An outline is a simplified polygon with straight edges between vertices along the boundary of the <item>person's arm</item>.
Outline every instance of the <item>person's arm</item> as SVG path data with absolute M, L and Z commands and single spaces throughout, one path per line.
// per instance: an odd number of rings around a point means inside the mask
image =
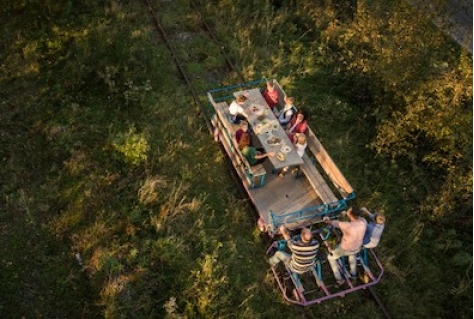
M 325 216 L 323 219 L 323 223 L 324 222 L 327 224 L 337 228 L 340 228 L 339 223 L 341 222 L 337 221 L 334 221 L 329 218 L 330 217 Z
M 287 124 L 291 121 L 293 113 L 290 108 L 290 110 L 283 110 L 280 114 L 279 118 L 280 122 L 282 125 Z
M 299 133 L 304 133 L 307 129 L 307 122 L 305 119 L 301 124 L 299 128 L 298 129 Z
M 257 159 L 259 159 L 267 157 L 271 157 L 275 156 L 275 153 L 273 152 L 270 152 L 266 153 L 256 154 L 255 157 Z
M 279 228 L 281 234 L 283 235 L 284 239 L 288 241 L 291 238 L 289 233 L 287 229 L 286 229 L 282 224 Z
M 375 215 L 369 211 L 366 207 L 362 207 L 360 210 L 365 214 L 367 215 L 369 219 L 373 222 L 375 222 Z
M 248 120 L 248 108 L 244 109 L 240 104 L 237 112 L 243 116 Z
M 296 128 L 298 124 L 297 123 L 295 124 L 291 124 L 291 121 L 290 123 L 290 127 L 288 131 L 289 133 L 293 133 L 293 132 Z

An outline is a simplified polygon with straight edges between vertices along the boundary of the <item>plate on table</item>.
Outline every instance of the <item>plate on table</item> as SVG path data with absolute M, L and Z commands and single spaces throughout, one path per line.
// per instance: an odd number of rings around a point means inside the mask
M 270 136 L 266 141 L 267 144 L 272 145 L 280 145 L 281 141 L 281 139 L 277 137 L 273 136 Z
M 261 116 L 264 115 L 264 107 L 260 105 L 256 104 L 252 104 L 249 109 L 253 113 L 257 116 Z
M 256 134 L 270 134 L 270 130 L 267 125 L 265 125 L 261 123 L 260 123 L 255 126 L 254 130 Z
M 286 159 L 285 153 L 284 155 L 282 152 L 279 152 L 276 157 L 279 161 L 284 162 Z
M 286 154 L 290 152 L 291 152 L 291 147 L 285 144 L 281 146 L 280 152 L 283 152 L 281 153 Z
M 271 123 L 271 127 L 273 131 L 278 131 L 279 127 L 280 126 L 278 121 L 272 121 Z

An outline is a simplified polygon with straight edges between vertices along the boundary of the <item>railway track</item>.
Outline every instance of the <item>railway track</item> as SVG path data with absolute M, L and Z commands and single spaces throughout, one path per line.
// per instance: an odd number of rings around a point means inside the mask
M 181 43 L 189 41 L 188 35 L 180 35 L 168 33 L 161 21 L 159 16 L 153 5 L 151 0 L 142 0 L 148 9 L 151 19 L 156 30 L 166 45 L 176 66 L 180 76 L 185 83 L 193 99 L 195 105 L 199 110 L 199 114 L 205 122 L 208 130 L 211 134 L 213 129 L 204 103 L 201 99 L 196 88 L 195 79 L 206 79 L 210 77 L 206 74 L 195 74 L 191 76 L 188 71 L 186 65 L 185 60 L 179 57 L 178 50 L 172 40 L 173 37 L 179 38 Z M 205 33 L 207 34 L 214 46 L 212 53 L 221 55 L 225 59 L 225 64 L 217 69 L 225 69 L 228 74 L 234 73 L 235 81 L 244 82 L 244 79 L 224 52 L 224 47 L 219 41 L 206 21 L 202 17 L 199 9 L 194 2 L 190 1 L 191 7 L 189 8 L 200 20 Z M 232 173 L 232 177 L 238 186 L 240 194 L 242 199 L 247 199 L 245 191 L 241 184 L 238 176 L 229 160 L 227 160 L 227 165 Z M 214 78 L 214 82 L 221 83 L 226 80 L 222 77 Z M 203 92 L 212 87 L 207 87 L 198 91 Z M 219 145 L 221 151 L 225 153 L 220 144 Z M 213 78 L 217 75 L 213 73 Z
M 200 97 L 194 80 L 199 79 L 206 78 L 206 74 L 195 74 L 191 75 L 187 68 L 185 59 L 180 57 L 172 39 L 175 35 L 171 36 L 161 22 L 158 10 L 155 10 L 151 0 L 142 0 L 148 9 L 155 28 L 166 45 L 179 72 L 179 75 L 185 83 L 192 97 L 195 104 L 199 110 L 199 115 L 203 118 L 210 133 L 212 133 L 213 127 L 206 109 L 205 103 Z M 188 0 L 189 8 L 196 17 L 198 17 L 203 33 L 207 34 L 209 41 L 214 44 L 214 51 L 221 56 L 224 62 L 227 73 L 233 76 L 233 83 L 242 83 L 246 82 L 242 75 L 237 69 L 225 52 L 225 47 L 218 39 L 210 26 L 204 18 L 198 6 L 192 0 Z M 376 303 L 385 318 L 391 318 L 390 313 L 376 293 L 373 287 L 369 287 L 368 294 L 372 300 Z M 246 196 L 245 191 L 241 185 L 241 182 L 229 160 L 227 163 L 232 172 L 233 178 L 240 189 L 242 195 Z M 308 308 L 298 306 L 297 308 L 301 314 L 302 318 L 311 319 L 315 317 Z M 225 81 L 230 79 L 223 76 L 215 79 L 216 86 L 220 86 Z M 199 92 L 204 92 L 213 87 L 208 87 L 204 90 L 199 90 Z M 263 241 L 270 241 L 267 236 Z M 257 222 L 257 214 L 253 214 Z M 225 152 L 219 144 L 222 152 Z M 222 73 L 224 66 L 220 69 Z

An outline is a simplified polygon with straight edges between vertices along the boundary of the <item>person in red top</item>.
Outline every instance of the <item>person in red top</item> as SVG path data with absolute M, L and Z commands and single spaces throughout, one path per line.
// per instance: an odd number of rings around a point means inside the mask
M 244 133 L 248 132 L 248 122 L 246 121 L 241 121 L 239 130 L 237 130 L 235 134 L 235 138 L 237 142 L 237 144 L 239 144 L 242 136 Z
M 296 115 L 291 120 L 287 127 L 287 131 L 286 132 L 289 138 L 292 143 L 294 142 L 294 135 L 297 133 L 305 133 L 307 129 L 307 117 L 308 119 L 307 113 L 303 110 L 299 110 Z
M 262 94 L 269 107 L 273 110 L 278 103 L 279 99 L 279 94 L 277 90 L 275 89 L 274 84 L 272 81 L 267 81 L 266 84 L 266 88 Z

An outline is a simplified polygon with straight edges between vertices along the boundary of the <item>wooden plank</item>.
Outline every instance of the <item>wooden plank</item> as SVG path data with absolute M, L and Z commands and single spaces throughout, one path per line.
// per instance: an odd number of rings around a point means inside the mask
M 316 168 L 310 158 L 305 154 L 303 157 L 304 163 L 301 167 L 306 176 L 316 192 L 321 199 L 325 204 L 332 203 L 338 201 L 338 200 L 322 176 Z
M 319 140 L 315 135 L 310 128 L 308 128 L 307 137 L 308 149 L 312 152 L 323 169 L 335 186 L 341 193 L 345 197 L 353 192 L 353 188 L 341 172 L 325 149 Z
M 275 174 L 267 174 L 265 185 L 263 188 L 258 188 L 250 190 L 250 196 L 260 216 L 266 224 L 270 224 L 271 220 L 270 214 L 273 213 L 274 216 L 283 216 L 293 212 L 302 210 L 322 204 L 322 202 L 306 178 L 295 178 L 294 174 L 288 173 L 282 178 Z M 303 223 L 311 224 L 312 222 L 319 221 L 320 218 L 303 220 L 299 223 L 286 224 L 285 226 L 291 229 L 297 228 Z M 268 170 L 271 165 L 267 161 L 264 166 Z

